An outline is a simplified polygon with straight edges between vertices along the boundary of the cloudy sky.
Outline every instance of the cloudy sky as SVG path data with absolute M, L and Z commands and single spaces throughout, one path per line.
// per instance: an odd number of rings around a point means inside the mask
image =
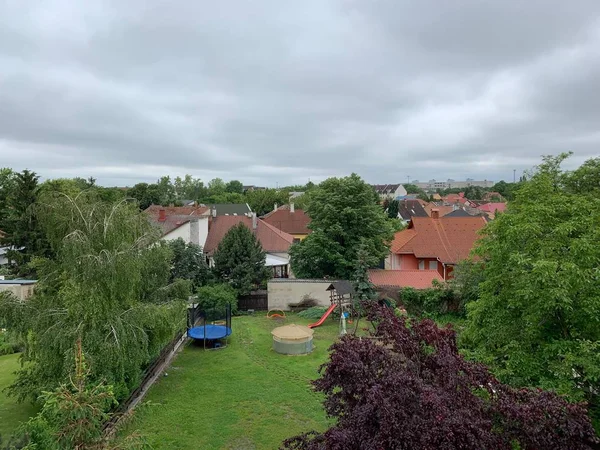
M 206 180 L 217 177 L 264 185 L 298 183 L 357 172 L 369 181 L 385 183 L 448 178 L 509 179 L 538 162 L 540 155 L 574 150 L 571 166 L 600 154 L 600 1 L 529 0 L 481 1 L 320 0 L 308 1 L 263 0 L 207 1 L 174 0 L 48 1 L 6 0 L 0 3 L 0 166 L 33 169 L 44 177 L 94 176 L 104 185 L 130 185 L 166 174 L 173 176 L 189 173 Z

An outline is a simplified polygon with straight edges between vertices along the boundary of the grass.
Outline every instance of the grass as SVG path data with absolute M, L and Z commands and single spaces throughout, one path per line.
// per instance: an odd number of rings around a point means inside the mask
M 14 432 L 22 421 L 26 421 L 32 416 L 37 413 L 37 409 L 34 405 L 26 403 L 17 403 L 13 397 L 7 397 L 5 389 L 14 382 L 15 378 L 14 372 L 21 367 L 18 359 L 20 354 L 12 354 L 8 355 L 0 356 L 0 436 L 7 437 Z
M 338 322 L 328 319 L 324 325 L 315 329 L 313 341 L 315 348 L 311 354 L 300 356 L 279 355 L 271 350 L 272 342 L 270 331 L 284 323 L 258 315 L 233 318 L 233 333 L 228 348 L 207 352 L 197 345 L 189 345 L 178 356 L 168 371 L 151 389 L 144 402 L 135 412 L 131 421 L 121 432 L 121 436 L 134 433 L 141 434 L 144 440 L 156 449 L 276 449 L 285 438 L 314 429 L 321 431 L 330 426 L 322 407 L 322 396 L 312 391 L 310 381 L 318 377 L 317 368 L 328 359 L 328 348 L 338 337 Z M 309 324 L 312 320 L 289 315 L 285 323 Z

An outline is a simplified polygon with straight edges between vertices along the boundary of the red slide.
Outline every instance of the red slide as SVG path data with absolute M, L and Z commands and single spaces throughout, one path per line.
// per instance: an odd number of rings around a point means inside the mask
M 308 325 L 309 328 L 314 328 L 319 326 L 323 324 L 323 323 L 332 312 L 337 306 L 336 302 L 329 307 L 329 308 L 319 320 L 318 322 Z

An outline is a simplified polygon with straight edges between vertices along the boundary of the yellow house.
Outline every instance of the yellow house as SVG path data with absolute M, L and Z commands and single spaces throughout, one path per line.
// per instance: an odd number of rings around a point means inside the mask
M 274 210 L 262 217 L 262 220 L 284 232 L 290 234 L 294 237 L 294 242 L 298 242 L 306 238 L 311 231 L 308 227 L 310 220 L 309 216 L 301 209 L 296 209 L 293 202 L 288 205 L 284 205 L 280 207 L 275 206 Z

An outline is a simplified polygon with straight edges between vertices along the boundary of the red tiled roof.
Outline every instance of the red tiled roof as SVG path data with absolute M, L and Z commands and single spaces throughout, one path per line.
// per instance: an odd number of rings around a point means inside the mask
M 148 216 L 151 222 L 160 227 L 163 235 L 167 234 L 190 220 L 191 217 L 196 217 L 206 215 L 208 212 L 208 207 L 189 206 L 175 207 L 168 207 L 157 205 L 151 205 L 144 211 Z M 159 220 L 161 210 L 164 210 L 166 220 L 162 221 Z
M 425 206 L 425 210 L 430 217 L 431 215 L 431 210 L 434 209 L 438 209 L 439 211 L 439 216 L 442 217 L 454 211 L 454 206 L 450 205 L 437 205 L 434 203 L 429 203 L 429 204 Z
M 283 205 L 276 210 L 269 213 L 262 217 L 264 221 L 274 226 L 281 231 L 291 234 L 308 234 L 312 231 L 307 227 L 310 222 L 310 217 L 301 209 L 296 209 L 292 214 L 289 205 Z
M 413 254 L 418 258 L 438 258 L 442 263 L 454 264 L 467 257 L 475 242 L 478 238 L 477 232 L 486 225 L 486 221 L 482 216 L 477 217 L 444 217 L 440 219 L 417 217 L 413 218 L 407 229 L 397 232 L 391 246 L 391 252 L 399 254 Z
M 371 269 L 369 272 L 369 280 L 377 287 L 389 286 L 394 287 L 411 287 L 417 289 L 422 289 L 431 288 L 433 280 L 444 281 L 437 270 L 393 270 Z
M 254 232 L 262 247 L 265 252 L 287 253 L 294 239 L 290 234 L 281 231 L 261 219 L 257 219 L 257 228 Z M 245 216 L 218 216 L 213 218 L 210 225 L 207 239 L 204 248 L 204 253 L 213 253 L 217 248 L 220 242 L 231 228 L 237 224 L 242 223 L 252 231 L 252 218 Z
M 449 194 L 443 198 L 444 201 L 450 203 L 458 203 L 465 204 L 469 202 L 469 200 L 465 197 L 463 192 L 462 192 L 458 194 Z
M 505 211 L 506 207 L 506 203 L 494 202 L 496 203 L 489 203 L 483 204 L 477 207 L 480 211 L 495 213 L 496 212 L 501 212 Z

